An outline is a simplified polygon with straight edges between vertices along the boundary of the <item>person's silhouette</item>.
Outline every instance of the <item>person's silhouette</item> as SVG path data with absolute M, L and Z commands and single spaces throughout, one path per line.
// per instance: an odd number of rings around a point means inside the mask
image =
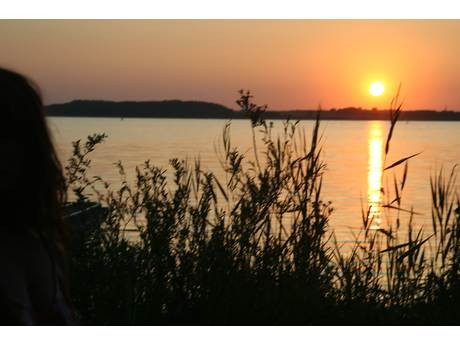
M 49 324 L 73 324 L 73 318 L 69 305 L 64 260 L 65 227 L 61 215 L 61 208 L 65 200 L 65 182 L 60 164 L 49 134 L 44 114 L 42 100 L 37 87 L 22 75 L 5 69 L 0 68 L 0 323 L 32 325 Z

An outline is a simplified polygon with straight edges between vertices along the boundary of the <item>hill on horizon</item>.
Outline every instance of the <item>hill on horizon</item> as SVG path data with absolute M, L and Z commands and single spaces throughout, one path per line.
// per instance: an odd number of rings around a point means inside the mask
M 50 116 L 100 117 L 143 118 L 205 118 L 228 119 L 241 119 L 245 117 L 242 113 L 216 103 L 201 101 L 165 100 L 159 101 L 116 101 L 94 100 L 74 100 L 70 102 L 45 106 L 46 113 Z M 346 107 L 337 109 L 321 110 L 321 118 L 325 120 L 388 120 L 388 109 L 365 109 L 354 107 Z M 400 120 L 405 121 L 415 120 L 436 121 L 460 121 L 460 112 L 450 111 L 420 110 L 406 110 L 401 113 Z M 318 110 L 269 110 L 263 116 L 267 119 L 315 119 Z
M 47 114 L 55 116 L 91 116 L 136 117 L 196 117 L 227 116 L 233 114 L 233 110 L 219 104 L 207 102 L 197 101 L 166 100 L 160 101 L 116 101 L 94 100 L 75 100 L 70 102 L 59 104 L 52 104 L 45 107 Z

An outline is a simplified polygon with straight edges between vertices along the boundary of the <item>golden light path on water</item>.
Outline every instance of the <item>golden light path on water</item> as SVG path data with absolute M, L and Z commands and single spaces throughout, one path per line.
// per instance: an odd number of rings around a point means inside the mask
M 378 122 L 370 122 L 369 127 L 368 152 L 368 186 L 367 188 L 369 216 L 372 220 L 372 228 L 379 228 L 381 223 L 381 202 L 382 196 L 381 192 L 382 184 L 383 149 L 383 132 L 382 123 Z

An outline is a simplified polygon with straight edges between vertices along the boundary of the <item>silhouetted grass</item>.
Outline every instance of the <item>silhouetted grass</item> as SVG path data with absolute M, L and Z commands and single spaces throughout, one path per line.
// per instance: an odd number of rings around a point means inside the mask
M 322 197 L 322 178 L 325 171 L 319 132 L 320 112 L 309 139 L 298 128 L 298 122 L 286 121 L 281 136 L 272 136 L 272 124 L 264 121 L 265 108 L 252 103 L 250 93 L 241 90 L 238 105 L 251 121 L 255 159 L 249 159 L 231 144 L 230 121 L 223 129 L 220 160 L 227 179 L 219 180 L 213 172 L 203 170 L 198 159 L 192 164 L 176 159 L 169 162 L 175 177 L 168 179 L 167 171 L 148 162 L 137 168 L 135 184 L 128 183 L 121 161 L 117 164 L 121 178 L 121 188 L 114 189 L 100 178 L 87 178 L 90 162 L 86 156 L 106 137 L 102 135 L 89 136 L 87 144 L 74 143 L 74 155 L 67 168 L 69 187 L 77 196 L 77 205 L 88 203 L 87 187 L 93 192 L 92 197 L 106 207 L 102 223 L 85 224 L 85 234 L 72 258 L 72 295 L 82 323 L 93 324 L 448 324 L 458 324 L 460 307 L 459 252 L 460 241 L 459 200 L 455 194 L 454 171 L 447 179 L 442 171 L 431 179 L 433 206 L 433 233 L 413 228 L 412 221 L 406 226 L 401 225 L 399 212 L 415 213 L 402 207 L 402 196 L 408 175 L 408 163 L 413 155 L 389 164 L 383 171 L 384 175 L 399 165 L 405 166 L 402 178 L 393 177 L 394 190 L 381 190 L 387 202 L 381 205 L 392 221 L 384 227 L 376 226 L 370 210 L 363 210 L 363 225 L 361 235 L 349 252 L 341 249 L 328 225 L 333 209 Z M 401 108 L 395 97 L 390 116 L 390 129 L 385 147 L 385 160 L 389 151 L 392 136 Z M 127 229 L 135 229 L 139 239 L 129 240 Z M 407 239 L 397 239 L 402 232 L 407 233 Z M 262 154 L 257 148 L 257 143 L 263 146 Z

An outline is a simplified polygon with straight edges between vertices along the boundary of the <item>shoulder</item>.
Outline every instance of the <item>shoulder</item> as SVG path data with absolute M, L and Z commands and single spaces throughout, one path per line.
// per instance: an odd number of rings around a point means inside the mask
M 31 306 L 27 286 L 27 273 L 25 257 L 29 246 L 30 237 L 20 232 L 14 232 L 9 229 L 1 229 L 0 244 L 0 304 L 8 316 L 4 316 L 9 320 L 2 320 L 14 324 L 29 324 L 31 320 Z
M 8 276 L 15 280 L 23 279 L 27 285 L 32 281 L 46 283 L 51 279 L 53 269 L 50 254 L 42 241 L 38 235 L 31 231 L 25 230 L 17 230 L 7 229 L 0 232 L 0 277 Z
M 28 323 L 24 320 L 30 319 L 33 310 L 36 312 L 50 309 L 53 302 L 56 291 L 53 264 L 51 257 L 44 243 L 39 236 L 30 231 L 6 229 L 2 229 L 0 237 L 0 299 L 7 301 L 11 310 L 23 316 L 15 318 L 23 320 L 17 323 Z
M 23 264 L 40 254 L 42 251 L 43 246 L 38 236 L 31 231 L 24 229 L 15 229 L 3 227 L 0 230 L 0 257 L 7 260 L 12 263 L 19 264 Z
M 39 237 L 31 231 L 19 229 L 4 228 L 0 230 L 0 276 L 4 277 L 7 276 L 16 280 L 20 278 L 26 279 L 28 276 L 39 268 L 46 271 L 50 265 L 50 258 L 42 241 Z

